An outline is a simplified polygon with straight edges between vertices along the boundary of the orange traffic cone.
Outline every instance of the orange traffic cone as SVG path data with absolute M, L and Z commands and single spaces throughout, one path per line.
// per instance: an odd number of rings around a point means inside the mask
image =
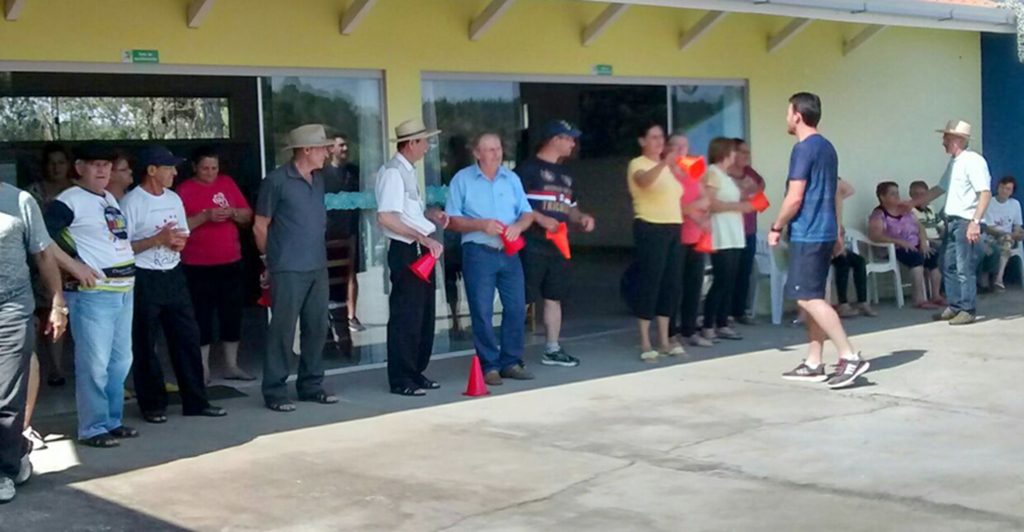
M 419 278 L 428 283 L 431 281 L 431 275 L 435 267 L 436 259 L 432 253 L 427 253 L 419 258 L 419 259 L 409 266 L 413 273 Z
M 566 222 L 560 222 L 558 230 L 552 233 L 550 232 L 545 235 L 567 259 L 571 259 L 571 252 L 568 237 L 568 227 Z
M 478 356 L 474 356 L 468 381 L 467 388 L 463 395 L 473 397 L 488 395 L 490 394 L 484 381 L 481 365 Z
M 770 204 L 768 200 L 763 191 L 760 191 L 752 197 L 749 202 L 754 210 L 759 213 L 763 212 L 769 208 Z
M 270 308 L 271 304 L 269 288 L 263 288 L 262 290 L 261 297 L 258 299 L 257 304 L 266 308 Z
M 525 247 L 526 243 L 524 238 L 520 235 L 517 239 L 513 240 L 507 239 L 504 226 L 501 238 L 504 245 L 506 254 L 509 256 L 513 256 Z
M 703 156 L 699 156 L 697 157 L 679 157 L 676 162 L 678 166 L 686 172 L 690 179 L 698 180 L 705 174 L 707 166 Z
M 707 232 L 702 233 L 700 240 L 696 243 L 695 250 L 701 253 L 714 253 L 713 243 L 712 236 L 711 232 L 707 231 Z

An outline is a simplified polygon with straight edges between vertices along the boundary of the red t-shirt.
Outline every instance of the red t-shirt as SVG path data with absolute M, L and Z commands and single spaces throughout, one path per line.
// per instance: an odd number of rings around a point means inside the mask
M 222 222 L 207 222 L 192 230 L 185 247 L 181 253 L 181 259 L 186 265 L 207 266 L 230 264 L 241 260 L 241 250 L 238 229 L 234 221 L 230 219 Z M 251 208 L 233 180 L 228 175 L 219 175 L 214 182 L 208 185 L 193 179 L 183 182 L 176 190 L 184 205 L 186 216 L 191 217 L 207 209 L 226 207 L 249 209 Z

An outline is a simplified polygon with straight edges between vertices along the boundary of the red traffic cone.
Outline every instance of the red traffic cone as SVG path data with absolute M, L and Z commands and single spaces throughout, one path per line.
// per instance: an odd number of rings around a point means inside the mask
M 424 281 L 429 283 L 436 263 L 436 259 L 432 253 L 427 253 L 412 264 L 409 267 L 416 276 Z
M 705 174 L 707 166 L 703 156 L 699 156 L 697 157 L 679 157 L 676 162 L 678 166 L 686 172 L 690 179 L 698 180 Z
M 271 304 L 269 288 L 263 288 L 262 291 L 261 296 L 256 303 L 261 306 L 266 308 L 270 308 Z
M 510 240 L 506 237 L 505 228 L 504 226 L 501 238 L 504 245 L 506 254 L 509 256 L 513 256 L 525 247 L 526 243 L 524 238 L 520 235 L 516 240 Z
M 563 221 L 559 226 L 558 230 L 552 233 L 547 233 L 546 236 L 567 259 L 571 259 L 571 251 L 568 238 L 568 225 Z
M 490 394 L 484 381 L 481 365 L 478 356 L 474 356 L 469 377 L 466 392 L 462 395 L 473 397 L 488 395 Z
M 770 204 L 768 200 L 763 191 L 760 191 L 752 197 L 749 202 L 754 210 L 759 213 L 763 212 L 769 208 Z
M 711 232 L 704 232 L 701 236 L 700 240 L 696 243 L 695 250 L 701 253 L 714 253 L 713 243 L 712 236 Z

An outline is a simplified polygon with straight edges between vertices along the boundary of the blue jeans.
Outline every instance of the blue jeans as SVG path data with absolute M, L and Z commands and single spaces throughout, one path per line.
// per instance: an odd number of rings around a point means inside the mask
M 969 221 L 958 217 L 950 217 L 948 221 L 943 264 L 943 274 L 944 286 L 950 309 L 956 312 L 964 311 L 976 315 L 977 293 L 977 270 L 983 248 L 982 241 L 972 243 L 968 241 L 966 235 Z
M 80 439 L 87 439 L 105 433 L 122 426 L 124 403 L 124 384 L 132 364 L 132 345 L 133 291 L 124 292 L 81 291 L 64 293 L 70 310 L 69 320 L 75 343 L 76 395 L 79 422 L 78 435 Z
M 477 244 L 464 244 L 463 249 L 463 275 L 471 317 L 475 347 L 480 358 L 484 373 L 494 370 L 502 370 L 520 363 L 524 348 L 525 322 L 526 317 L 525 284 L 522 266 L 518 255 L 510 257 L 501 250 L 496 250 Z M 503 308 L 503 312 L 500 350 L 493 326 L 494 296 L 497 289 Z

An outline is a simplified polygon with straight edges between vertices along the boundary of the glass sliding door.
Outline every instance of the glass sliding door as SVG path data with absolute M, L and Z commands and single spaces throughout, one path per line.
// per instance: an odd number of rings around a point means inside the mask
M 746 87 L 742 85 L 702 85 L 677 85 L 670 88 L 670 97 L 672 104 L 672 126 L 674 131 L 686 133 L 690 141 L 691 153 L 705 156 L 711 140 L 717 137 L 747 138 L 747 118 Z

